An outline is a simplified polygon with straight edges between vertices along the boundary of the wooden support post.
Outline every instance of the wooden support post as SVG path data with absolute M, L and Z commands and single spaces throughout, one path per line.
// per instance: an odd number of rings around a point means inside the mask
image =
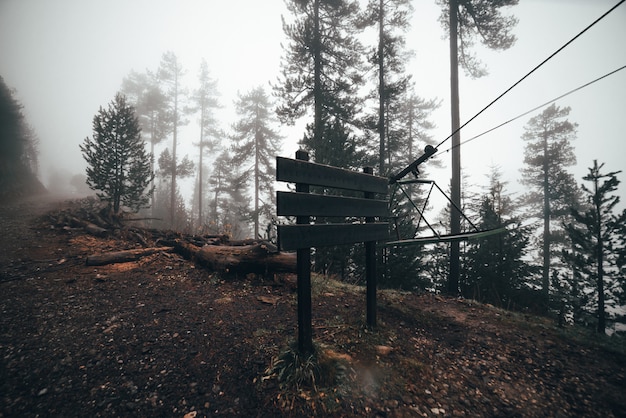
M 367 325 L 370 327 L 375 327 L 377 322 L 376 313 L 377 308 L 376 293 L 377 288 L 376 267 L 376 241 L 365 242 L 366 272 L 366 313 Z M 373 167 L 366 167 L 362 170 L 367 174 L 373 175 Z M 368 199 L 372 199 L 375 197 L 374 193 L 369 192 L 365 192 L 364 197 Z M 375 222 L 374 217 L 366 217 L 366 223 L 371 223 Z
M 297 292 L 298 304 L 297 308 L 298 312 L 298 348 L 300 353 L 305 354 L 309 354 L 313 353 L 312 331 L 312 313 L 311 290 L 311 248 L 302 248 L 297 250 Z M 303 193 L 310 193 L 310 188 L 308 184 L 296 183 L 296 192 Z M 297 216 L 296 220 L 296 224 L 301 225 L 306 225 L 310 224 L 310 216 Z M 296 160 L 309 161 L 309 156 L 307 152 L 303 151 L 296 151 Z

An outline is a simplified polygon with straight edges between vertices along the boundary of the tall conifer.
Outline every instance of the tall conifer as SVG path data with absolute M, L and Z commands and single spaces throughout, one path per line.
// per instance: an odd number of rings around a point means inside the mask
M 583 212 L 572 208 L 572 215 L 576 222 L 563 225 L 572 241 L 573 251 L 565 251 L 565 258 L 572 263 L 581 280 L 590 279 L 594 285 L 597 299 L 596 309 L 597 323 L 597 333 L 605 334 L 607 315 L 607 296 L 614 294 L 618 287 L 615 279 L 618 273 L 617 266 L 620 254 L 619 243 L 618 239 L 620 230 L 626 221 L 626 210 L 620 216 L 614 213 L 615 206 L 619 203 L 619 196 L 611 193 L 615 193 L 620 182 L 617 177 L 620 171 L 605 173 L 600 172 L 605 164 L 599 164 L 594 159 L 594 166 L 589 168 L 589 172 L 583 179 L 591 184 L 591 187 L 581 186 L 587 201 L 588 209 Z M 616 296 L 612 301 L 613 306 L 617 300 Z
M 234 126 L 233 164 L 243 170 L 252 173 L 247 177 L 253 181 L 254 196 L 251 217 L 254 224 L 254 238 L 259 237 L 260 222 L 269 220 L 274 212 L 275 200 L 274 189 L 275 173 L 274 160 L 279 148 L 280 135 L 272 127 L 273 122 L 272 113 L 272 103 L 262 87 L 257 87 L 246 94 L 240 95 L 236 103 L 236 108 L 239 119 Z
M 527 142 L 524 155 L 525 166 L 521 169 L 522 177 L 521 183 L 530 187 L 525 197 L 530 210 L 529 215 L 540 219 L 543 225 L 541 236 L 542 276 L 543 304 L 547 310 L 549 303 L 549 292 L 551 272 L 556 246 L 559 242 L 555 233 L 559 229 L 563 218 L 569 214 L 570 207 L 576 206 L 577 196 L 576 182 L 566 168 L 576 163 L 576 159 L 571 143 L 576 137 L 576 124 L 566 119 L 570 111 L 569 107 L 561 108 L 553 104 L 547 108 L 540 114 L 530 119 L 521 138 Z

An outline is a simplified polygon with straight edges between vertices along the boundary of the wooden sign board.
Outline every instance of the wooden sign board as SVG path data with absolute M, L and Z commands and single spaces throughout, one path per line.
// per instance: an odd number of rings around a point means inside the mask
M 276 181 L 296 183 L 296 192 L 277 192 L 277 216 L 296 216 L 296 225 L 278 225 L 278 245 L 281 250 L 297 250 L 298 290 L 298 345 L 300 353 L 311 353 L 313 349 L 312 340 L 310 259 L 312 247 L 323 247 L 361 242 L 365 243 L 367 295 L 367 323 L 373 327 L 376 323 L 376 241 L 387 240 L 389 236 L 389 226 L 387 222 L 376 222 L 375 218 L 388 218 L 388 205 L 386 200 L 375 199 L 377 194 L 387 195 L 388 179 L 374 176 L 371 168 L 365 169 L 366 173 L 362 173 L 309 162 L 307 152 L 297 151 L 295 160 L 281 157 L 276 158 Z M 347 190 L 361 193 L 364 198 L 310 193 L 310 186 Z M 321 216 L 325 222 L 329 218 L 343 218 L 341 223 L 326 222 L 320 223 L 311 223 L 312 218 L 317 222 Z M 350 222 L 355 218 L 358 222 Z
M 363 223 L 361 224 L 323 224 L 301 225 L 282 225 L 278 226 L 278 245 L 281 250 L 294 250 L 303 248 L 318 247 L 323 247 L 364 242 L 384 240 L 388 239 L 389 235 L 389 223 Z

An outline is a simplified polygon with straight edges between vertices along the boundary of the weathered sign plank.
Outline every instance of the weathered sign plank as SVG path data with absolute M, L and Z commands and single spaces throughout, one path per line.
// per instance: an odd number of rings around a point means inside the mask
M 388 186 L 388 180 L 384 178 L 330 166 L 313 163 L 307 161 L 290 159 L 282 157 L 276 157 L 276 180 L 286 182 L 301 183 L 313 186 L 318 186 L 377 193 L 386 194 Z
M 350 244 L 358 242 L 363 242 L 384 240 L 389 237 L 389 223 L 376 223 L 350 224 L 323 224 L 301 225 L 278 225 L 278 234 L 279 240 L 278 245 L 281 250 L 293 250 L 302 248 L 319 247 L 325 247 L 335 245 Z
M 277 216 L 313 216 L 336 217 L 384 217 L 388 216 L 388 202 L 385 200 L 379 200 L 350 197 L 320 195 L 303 193 L 281 192 L 277 192 Z

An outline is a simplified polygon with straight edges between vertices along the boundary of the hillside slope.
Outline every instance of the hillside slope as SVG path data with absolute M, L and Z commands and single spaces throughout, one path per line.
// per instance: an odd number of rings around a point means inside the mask
M 117 237 L 96 238 L 74 229 L 58 230 L 47 223 L 46 211 L 61 209 L 58 203 L 33 201 L 0 208 L 0 293 L 0 417 L 18 416 L 171 417 L 236 416 L 331 416 L 604 417 L 626 416 L 626 357 L 617 351 L 569 337 L 546 320 L 499 310 L 470 301 L 392 291 L 379 291 L 379 327 L 373 331 L 364 327 L 365 299 L 364 289 L 321 278 L 315 279 L 313 300 L 314 332 L 321 349 L 345 364 L 343 384 L 329 388 L 282 391 L 276 378 L 268 376 L 268 367 L 296 336 L 296 304 L 292 281 L 279 277 L 270 279 L 223 277 L 202 269 L 174 254 L 158 253 L 134 262 L 98 267 L 84 266 L 87 255 L 136 246 Z

